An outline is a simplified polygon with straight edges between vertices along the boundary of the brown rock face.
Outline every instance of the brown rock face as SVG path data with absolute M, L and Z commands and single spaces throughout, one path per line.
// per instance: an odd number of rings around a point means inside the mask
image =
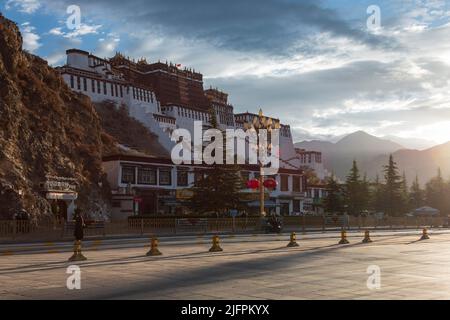
M 107 184 L 101 166 L 101 157 L 103 152 L 110 152 L 114 150 L 114 140 L 103 132 L 97 113 L 87 97 L 71 92 L 55 70 L 47 65 L 46 61 L 22 51 L 22 38 L 16 24 L 0 15 L 0 219 L 10 218 L 17 209 L 25 208 L 35 219 L 50 214 L 50 207 L 40 187 L 46 175 L 70 177 L 77 179 L 79 197 L 76 204 L 88 213 L 107 203 Z M 98 186 L 102 181 L 102 189 Z

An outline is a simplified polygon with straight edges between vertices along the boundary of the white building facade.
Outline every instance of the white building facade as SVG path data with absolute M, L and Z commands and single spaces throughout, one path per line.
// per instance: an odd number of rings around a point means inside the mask
M 170 153 L 175 143 L 170 139 L 173 131 L 179 128 L 186 129 L 194 135 L 194 121 L 202 121 L 204 130 L 211 127 L 211 116 L 213 111 L 220 130 L 243 128 L 244 123 L 251 123 L 256 114 L 247 112 L 234 115 L 233 108 L 228 102 L 228 95 L 216 89 L 202 90 L 201 75 L 186 69 L 180 71 L 172 65 L 158 63 L 148 64 L 144 61 L 135 63 L 123 58 L 104 60 L 80 49 L 67 50 L 67 64 L 58 69 L 67 85 L 74 91 L 88 96 L 94 102 L 110 101 L 118 106 L 123 105 L 127 107 L 130 116 L 138 120 L 152 132 L 158 136 L 158 142 Z M 195 166 L 176 166 L 168 159 L 118 155 L 104 158 L 104 168 L 113 192 L 113 217 L 118 219 L 137 214 L 173 214 L 183 210 L 177 203 L 182 203 L 183 191 L 189 188 L 195 180 Z M 301 170 L 302 162 L 294 147 L 290 126 L 280 124 L 280 171 L 275 177 L 279 187 L 269 194 L 273 212 L 288 215 L 302 212 L 307 186 Z M 259 175 L 257 167 L 249 167 L 245 176 L 249 179 Z M 179 86 L 175 89 L 167 82 L 177 75 Z M 281 123 L 278 119 L 269 118 L 275 122 Z M 193 101 L 193 103 L 183 103 L 183 101 Z M 155 79 L 156 72 L 159 78 Z

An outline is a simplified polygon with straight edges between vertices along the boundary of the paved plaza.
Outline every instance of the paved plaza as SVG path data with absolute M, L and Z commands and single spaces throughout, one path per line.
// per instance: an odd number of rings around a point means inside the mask
M 86 241 L 84 253 L 88 260 L 77 264 L 81 269 L 81 290 L 70 290 L 66 287 L 67 267 L 74 264 L 66 262 L 71 254 L 69 244 L 56 244 L 0 246 L 0 299 L 450 299 L 450 233 L 443 231 L 430 232 L 431 240 L 419 241 L 421 231 L 411 230 L 406 232 L 373 232 L 371 236 L 374 243 L 362 244 L 363 233 L 359 232 L 349 234 L 350 245 L 338 245 L 339 233 L 298 234 L 299 248 L 286 248 L 290 235 L 258 235 L 222 236 L 221 245 L 224 251 L 219 253 L 209 253 L 210 236 L 197 237 L 161 238 L 159 248 L 164 255 L 156 257 L 145 257 L 149 245 L 148 239 L 123 239 L 96 241 Z M 380 288 L 368 288 L 369 269 L 374 267 L 380 270 Z

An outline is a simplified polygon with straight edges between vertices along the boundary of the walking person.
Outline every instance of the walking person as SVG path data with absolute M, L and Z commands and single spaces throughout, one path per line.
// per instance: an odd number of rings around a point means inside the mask
M 84 236 L 84 226 L 85 228 L 84 220 L 82 216 L 81 211 L 78 207 L 76 210 L 75 208 L 74 218 L 75 224 L 74 228 L 74 232 L 75 240 L 83 240 Z
M 83 240 L 84 236 L 84 230 L 83 230 L 85 226 L 83 217 L 82 216 L 81 211 L 78 207 L 75 211 L 73 219 L 75 221 L 74 230 L 75 243 L 74 246 L 74 251 L 73 255 L 69 258 L 69 261 L 82 261 L 86 260 L 86 257 L 82 254 L 81 249 L 81 241 Z

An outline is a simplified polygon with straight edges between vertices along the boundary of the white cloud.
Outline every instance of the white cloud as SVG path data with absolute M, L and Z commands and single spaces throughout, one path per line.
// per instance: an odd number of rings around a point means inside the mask
M 31 14 L 38 10 L 41 6 L 41 3 L 37 0 L 8 0 L 5 5 L 5 10 L 9 10 L 14 7 L 15 8 L 20 12 L 24 13 Z
M 93 25 L 81 24 L 78 28 L 72 31 L 66 31 L 61 27 L 55 27 L 50 30 L 49 30 L 48 34 L 56 36 L 59 36 L 70 39 L 74 39 L 79 38 L 86 35 L 93 34 L 98 34 L 99 29 L 103 26 L 101 25 Z
M 105 39 L 103 38 L 99 39 L 97 47 L 94 52 L 97 56 L 104 57 L 109 57 L 115 54 L 115 53 L 121 39 L 114 34 L 108 34 L 109 37 Z
M 98 30 L 103 26 L 101 25 L 93 25 L 81 24 L 78 28 L 73 31 L 66 33 L 65 32 L 63 36 L 67 38 L 74 38 L 91 34 L 98 34 Z
M 36 33 L 35 32 L 35 27 L 31 26 L 29 22 L 26 22 L 21 25 L 21 31 L 23 39 L 23 48 L 27 50 L 31 53 L 34 53 L 42 44 L 38 41 L 40 40 L 40 36 Z
M 63 32 L 61 27 L 56 27 L 52 29 L 49 32 L 49 34 L 53 35 L 60 36 L 64 35 L 64 32 Z
M 45 58 L 47 61 L 49 65 L 54 66 L 62 65 L 63 64 L 66 57 L 66 54 L 58 51 L 58 52 L 51 54 Z
M 383 21 L 383 28 L 368 40 L 388 40 L 386 45 L 370 45 L 378 41 L 360 41 L 364 36 L 364 30 L 357 38 L 346 32 L 332 32 L 340 26 L 333 25 L 329 28 L 309 29 L 297 34 L 296 41 L 283 41 L 291 34 L 280 33 L 277 42 L 273 39 L 278 33 L 266 35 L 262 24 L 261 33 L 268 38 L 266 43 L 275 43 L 274 50 L 253 50 L 261 47 L 261 40 L 244 47 L 222 45 L 223 37 L 213 38 L 210 34 L 225 34 L 238 42 L 254 39 L 243 24 L 242 33 L 230 34 L 234 29 L 228 20 L 219 25 L 211 18 L 211 30 L 196 23 L 190 26 L 193 36 L 188 31 L 181 20 L 179 32 L 168 33 L 167 29 L 178 23 L 175 19 L 157 20 L 147 18 L 159 10 L 171 7 L 163 5 L 150 7 L 143 1 L 134 1 L 131 7 L 119 1 L 113 1 L 110 5 L 84 0 L 82 4 L 93 20 L 111 28 L 99 30 L 100 26 L 84 26 L 81 31 L 71 33 L 62 28 L 51 29 L 49 34 L 76 39 L 85 34 L 99 34 L 95 51 L 98 56 L 111 56 L 118 48 L 118 38 L 127 36 L 127 47 L 120 48 L 124 54 L 134 58 L 147 57 L 149 61 L 166 60 L 192 67 L 203 73 L 206 87 L 210 85 L 217 86 L 228 92 L 236 111 L 255 110 L 260 104 L 267 114 L 272 114 L 292 124 L 298 133 L 308 131 L 311 135 L 334 136 L 361 129 L 377 135 L 393 134 L 405 136 L 416 134 L 432 135 L 432 124 L 440 121 L 436 116 L 450 115 L 450 41 L 450 30 L 448 1 L 438 0 L 417 0 L 406 1 L 388 23 L 388 14 Z M 438 134 L 449 140 L 450 135 L 443 128 Z M 422 132 L 409 130 L 423 126 L 431 126 Z M 259 26 L 259 17 L 257 13 L 252 22 Z M 263 25 L 270 25 L 272 16 Z M 278 19 L 275 11 L 273 18 Z M 360 27 L 349 21 L 356 28 Z

